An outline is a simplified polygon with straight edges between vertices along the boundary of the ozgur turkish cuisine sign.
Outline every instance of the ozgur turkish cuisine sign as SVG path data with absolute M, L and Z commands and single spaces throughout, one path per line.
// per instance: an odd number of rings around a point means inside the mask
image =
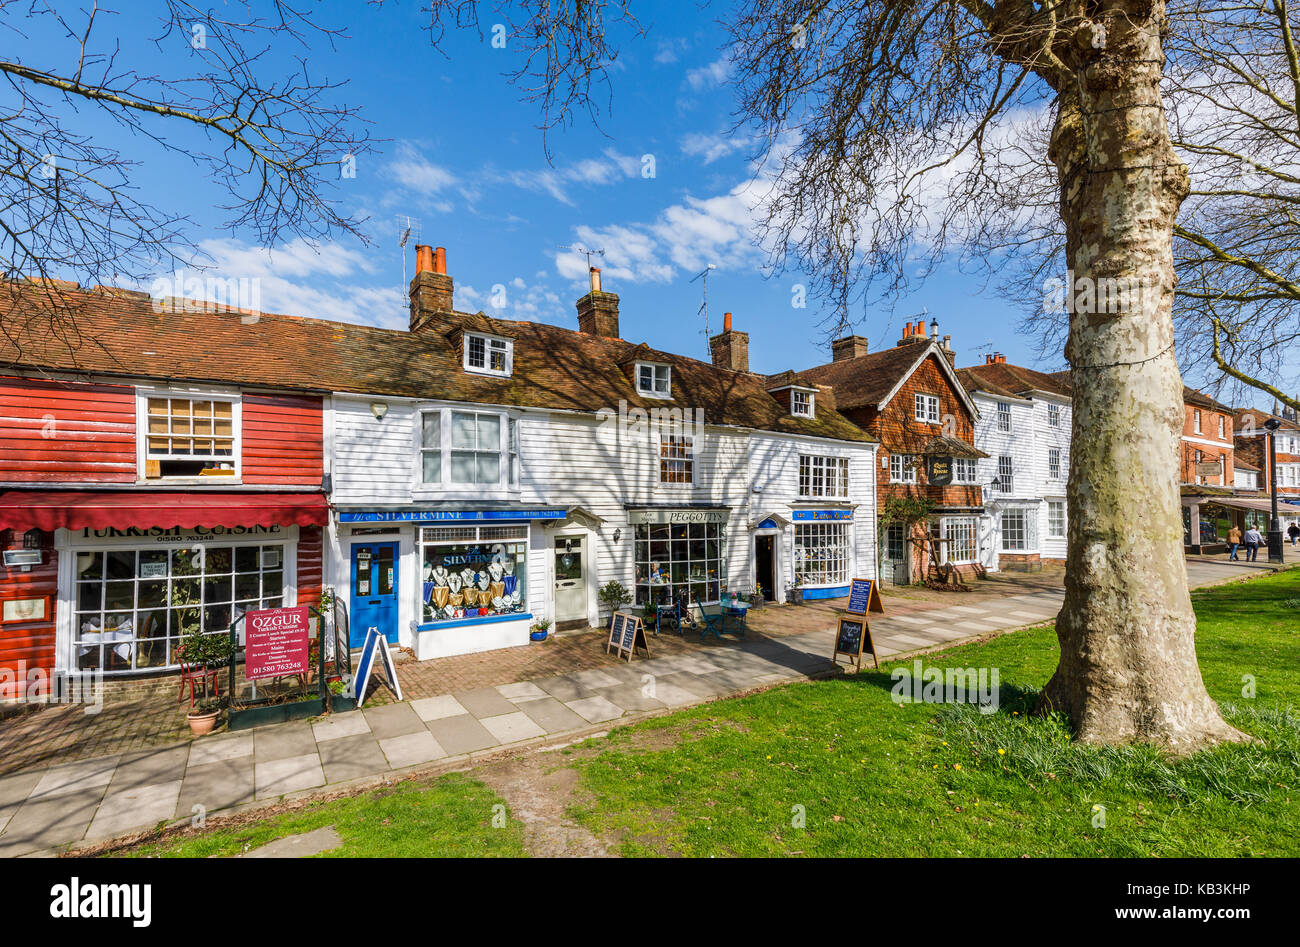
M 306 674 L 309 664 L 309 639 L 308 606 L 247 611 L 245 619 L 245 673 L 247 679 L 254 680 L 289 675 Z

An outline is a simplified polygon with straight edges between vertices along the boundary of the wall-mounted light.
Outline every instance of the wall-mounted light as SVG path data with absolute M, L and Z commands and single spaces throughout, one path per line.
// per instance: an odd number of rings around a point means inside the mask
M 616 545 L 620 541 L 622 533 L 621 528 L 616 528 L 613 533 L 613 540 Z
M 388 411 L 388 407 L 387 403 L 381 402 L 372 402 L 370 405 L 370 409 L 376 420 L 381 421 Z
M 38 549 L 42 548 L 43 542 L 43 535 L 41 530 L 37 529 L 30 529 L 24 534 L 23 541 L 23 549 Z

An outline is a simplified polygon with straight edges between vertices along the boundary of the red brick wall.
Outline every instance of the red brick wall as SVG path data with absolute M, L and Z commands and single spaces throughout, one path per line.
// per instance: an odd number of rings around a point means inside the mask
M 1234 440 L 1234 418 L 1232 414 L 1193 404 L 1185 404 L 1183 440 L 1180 446 L 1180 480 L 1184 483 L 1196 483 L 1196 450 L 1203 452 L 1202 462 L 1211 463 L 1224 456 L 1225 473 L 1222 480 L 1217 476 L 1205 476 L 1204 484 L 1232 487 L 1233 482 Z M 1219 438 L 1219 421 L 1223 420 L 1224 438 Z M 1198 411 L 1200 416 L 1200 432 L 1196 432 L 1196 418 Z M 1215 442 L 1213 446 L 1198 441 Z

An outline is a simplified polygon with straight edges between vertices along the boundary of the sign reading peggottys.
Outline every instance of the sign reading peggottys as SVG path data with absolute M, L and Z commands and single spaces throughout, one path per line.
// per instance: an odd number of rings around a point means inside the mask
M 629 525 L 654 524 L 689 524 L 693 523 L 724 524 L 728 521 L 729 509 L 645 509 L 628 511 Z

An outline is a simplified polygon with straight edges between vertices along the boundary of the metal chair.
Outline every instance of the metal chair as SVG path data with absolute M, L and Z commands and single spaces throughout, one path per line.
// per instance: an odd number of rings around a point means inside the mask
M 195 692 L 196 684 L 202 684 L 204 696 L 208 696 L 207 683 L 210 678 L 212 683 L 214 696 L 220 697 L 218 669 L 214 668 L 208 668 L 201 664 L 187 662 L 184 656 L 183 648 L 177 648 L 176 657 L 181 669 L 180 688 L 178 695 L 178 703 L 184 699 L 185 689 L 187 682 L 190 688 L 190 695 L 189 708 L 193 708 L 195 701 Z
M 713 634 L 718 640 L 722 640 L 723 623 L 725 617 L 720 605 L 705 606 L 697 597 L 694 604 L 700 615 L 700 637 L 702 641 L 709 634 Z

